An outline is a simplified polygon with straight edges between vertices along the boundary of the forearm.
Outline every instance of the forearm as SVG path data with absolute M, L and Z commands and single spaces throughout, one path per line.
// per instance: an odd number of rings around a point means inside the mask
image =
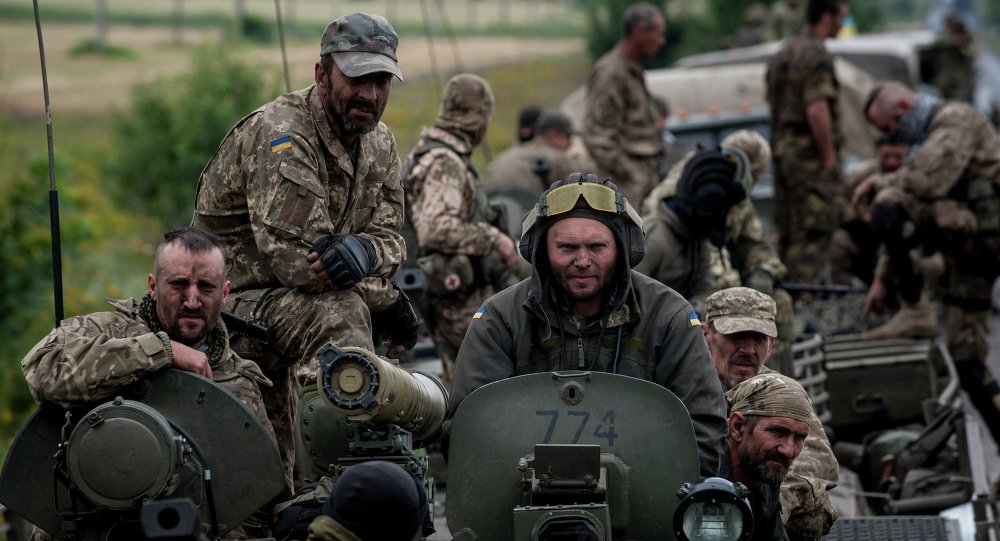
M 811 101 L 807 106 L 807 121 L 812 135 L 818 149 L 825 169 L 830 169 L 836 166 L 837 162 L 836 150 L 834 144 L 833 125 L 828 102 L 824 99 Z

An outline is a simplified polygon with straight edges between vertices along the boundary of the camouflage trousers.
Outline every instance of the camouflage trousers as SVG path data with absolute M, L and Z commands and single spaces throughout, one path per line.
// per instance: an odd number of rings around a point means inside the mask
M 428 298 L 431 309 L 431 323 L 433 327 L 433 336 L 442 364 L 442 381 L 450 391 L 454 380 L 455 363 L 459 349 L 473 317 L 476 311 L 494 292 L 490 285 L 478 287 L 466 292 L 457 292 L 451 295 L 433 295 L 428 292 Z
M 988 344 L 988 310 L 966 310 L 951 304 L 945 304 L 944 325 L 947 338 L 949 351 L 954 361 L 962 387 L 966 392 L 986 423 L 995 442 L 1000 446 L 1000 388 L 993 373 L 986 363 Z
M 239 316 L 268 327 L 267 342 L 240 335 L 231 338 L 231 348 L 242 357 L 256 361 L 273 384 L 271 388 L 261 388 L 266 409 L 273 426 L 286 475 L 286 483 L 289 489 L 293 486 L 296 432 L 301 386 L 315 381 L 318 368 L 317 352 L 329 342 L 342 347 L 351 346 L 373 349 L 370 314 L 367 306 L 359 295 L 352 290 L 309 293 L 285 288 L 249 290 L 233 293 L 226 303 L 226 309 Z
M 820 284 L 830 280 L 830 242 L 834 231 L 839 224 L 846 197 L 846 192 L 838 169 L 822 170 L 815 163 L 786 158 L 775 161 L 775 216 L 780 239 L 780 257 L 787 267 L 786 280 L 806 284 Z

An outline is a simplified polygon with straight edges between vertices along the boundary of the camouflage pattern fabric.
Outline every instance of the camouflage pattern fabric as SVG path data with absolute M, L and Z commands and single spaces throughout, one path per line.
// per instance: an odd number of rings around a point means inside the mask
M 416 237 L 422 251 L 440 255 L 439 259 L 446 261 L 463 254 L 473 268 L 461 273 L 450 273 L 441 268 L 428 268 L 430 280 L 440 281 L 444 289 L 436 293 L 428 292 L 434 338 L 442 357 L 444 385 L 451 387 L 455 355 L 468 327 L 472 314 L 493 291 L 485 283 L 481 272 L 476 272 L 474 267 L 483 257 L 495 252 L 497 239 L 502 232 L 482 219 L 486 211 L 485 193 L 479 188 L 477 177 L 461 157 L 471 154 L 473 145 L 470 137 L 461 131 L 447 131 L 438 127 L 425 127 L 415 149 L 435 140 L 448 146 L 431 149 L 421 157 L 404 180 Z M 480 112 L 480 123 L 486 120 Z
M 804 389 L 794 380 L 764 367 L 759 374 L 726 393 L 732 411 L 756 411 L 761 415 L 768 411 L 808 422 L 809 432 L 800 454 L 792 463 L 780 488 L 780 499 L 785 529 L 797 539 L 819 539 L 828 533 L 839 513 L 830 499 L 829 493 L 837 484 L 839 475 L 837 461 L 821 423 L 812 409 Z
M 358 77 L 375 72 L 388 72 L 403 80 L 398 64 L 396 52 L 398 44 L 398 36 L 391 24 L 382 16 L 371 13 L 352 13 L 333 21 L 327 25 L 321 40 L 320 57 L 331 53 L 340 70 L 348 77 Z
M 921 52 L 921 59 L 923 64 L 925 57 L 928 64 L 933 65 L 934 69 L 928 82 L 937 88 L 942 99 L 951 100 L 958 100 L 973 103 L 976 80 L 975 60 L 977 53 L 977 48 L 973 40 L 967 36 L 955 35 L 945 32 L 926 50 Z
M 747 287 L 734 287 L 718 291 L 709 296 L 705 303 L 705 323 L 711 323 L 718 332 L 726 335 L 749 331 L 759 333 L 774 339 L 777 333 L 775 321 L 776 313 L 776 303 L 770 296 Z
M 154 332 L 140 316 L 140 303 L 131 298 L 122 300 L 107 300 L 114 310 L 67 318 L 31 349 L 20 363 L 33 398 L 40 403 L 44 401 L 67 407 L 110 398 L 122 387 L 133 383 L 145 375 L 170 366 L 172 361 L 169 337 L 163 332 Z M 207 340 L 221 345 L 220 353 L 211 364 L 213 380 L 233 394 L 250 410 L 273 439 L 275 434 L 267 414 L 259 385 L 270 387 L 271 383 L 256 364 L 240 357 L 229 347 L 228 331 L 220 319 Z M 269 535 L 267 521 L 258 512 L 226 535 L 224 539 L 242 539 Z M 31 539 L 45 540 L 52 538 L 37 528 Z M 287 477 L 287 490 L 290 495 L 291 479 Z M 209 344 L 210 351 L 216 344 Z
M 578 163 L 566 152 L 553 147 L 539 136 L 529 141 L 513 146 L 497 156 L 490 163 L 480 186 L 489 192 L 499 189 L 519 188 L 530 194 L 539 195 L 554 181 L 567 178 L 570 173 L 588 171 L 585 163 Z
M 829 277 L 829 240 L 840 219 L 847 196 L 838 167 L 828 170 L 823 167 L 820 151 L 813 138 L 807 118 L 807 105 L 817 100 L 825 100 L 830 110 L 834 148 L 839 150 L 841 141 L 838 99 L 838 84 L 834 74 L 832 57 L 826 50 L 821 40 L 806 30 L 785 44 L 769 63 L 766 76 L 767 99 L 771 106 L 771 132 L 774 160 L 776 221 L 780 238 L 781 258 L 789 270 L 788 280 L 805 283 L 820 283 Z
M 656 124 L 656 114 L 644 77 L 642 67 L 625 57 L 620 44 L 597 60 L 588 80 L 582 134 L 585 143 L 602 176 L 609 175 L 630 201 L 641 201 L 643 197 L 657 182 L 659 165 L 664 153 L 662 135 Z
M 653 213 L 642 217 L 645 234 L 645 256 L 633 269 L 638 272 L 657 280 L 675 290 L 697 309 L 703 307 L 707 297 L 720 288 L 712 279 L 710 268 L 710 253 L 717 250 L 705 239 L 693 238 L 687 226 L 681 222 L 676 213 L 664 204 L 660 204 Z
M 299 383 L 291 380 L 298 373 L 307 381 L 314 376 L 317 350 L 327 343 L 372 349 L 370 311 L 388 307 L 397 297 L 390 281 L 404 258 L 405 245 L 399 233 L 403 214 L 403 195 L 398 154 L 392 132 L 380 122 L 372 132 L 362 135 L 352 149 L 345 148 L 329 128 L 316 86 L 286 94 L 254 111 L 232 128 L 200 176 L 192 226 L 216 233 L 223 246 L 233 287 L 225 308 L 267 327 L 270 346 L 244 336 L 235 346 L 240 353 L 259 362 L 276 385 L 266 396 L 268 414 L 275 427 L 286 470 L 290 475 L 294 453 L 293 430 Z M 348 291 L 336 291 L 309 274 L 307 257 L 316 238 L 332 234 L 357 234 L 371 242 L 377 255 L 369 275 Z M 267 290 L 276 289 L 268 301 L 262 301 Z
M 791 36 L 797 35 L 802 30 L 805 25 L 805 5 L 808 0 L 799 0 L 796 6 L 792 7 L 784 0 L 777 0 L 772 3 L 767 22 L 768 30 L 766 37 L 768 41 L 781 40 Z
M 718 289 L 742 285 L 741 276 L 748 275 L 763 265 L 768 265 L 776 282 L 783 279 L 787 272 L 786 268 L 768 239 L 751 199 L 747 198 L 732 209 L 726 221 L 727 231 L 726 246 L 721 250 L 711 250 L 710 274 Z M 651 214 L 662 199 L 675 194 L 678 181 L 685 165 L 693 154 L 693 151 L 673 165 L 665 178 L 655 186 L 642 203 L 642 211 L 644 215 Z M 752 164 L 756 167 L 755 155 L 750 155 Z M 733 263 L 734 259 L 740 264 L 737 268 Z

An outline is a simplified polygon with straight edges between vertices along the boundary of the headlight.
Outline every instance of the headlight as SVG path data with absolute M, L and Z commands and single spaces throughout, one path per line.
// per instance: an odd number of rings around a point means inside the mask
M 680 541 L 727 541 L 748 540 L 752 537 L 753 517 L 748 498 L 749 492 L 747 488 L 739 483 L 734 484 L 722 478 L 711 477 L 694 484 L 684 483 L 676 493 L 680 501 L 675 509 L 673 523 L 675 534 Z

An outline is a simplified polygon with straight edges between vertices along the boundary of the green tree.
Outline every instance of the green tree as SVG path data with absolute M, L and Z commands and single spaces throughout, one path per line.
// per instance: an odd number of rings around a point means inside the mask
M 195 51 L 192 72 L 173 78 L 163 78 L 133 88 L 131 108 L 113 115 L 113 143 L 104 168 L 116 187 L 118 200 L 129 208 L 156 216 L 167 229 L 190 223 L 198 176 L 231 126 L 242 117 L 280 92 L 274 78 L 267 79 L 254 67 L 228 48 L 214 47 Z

